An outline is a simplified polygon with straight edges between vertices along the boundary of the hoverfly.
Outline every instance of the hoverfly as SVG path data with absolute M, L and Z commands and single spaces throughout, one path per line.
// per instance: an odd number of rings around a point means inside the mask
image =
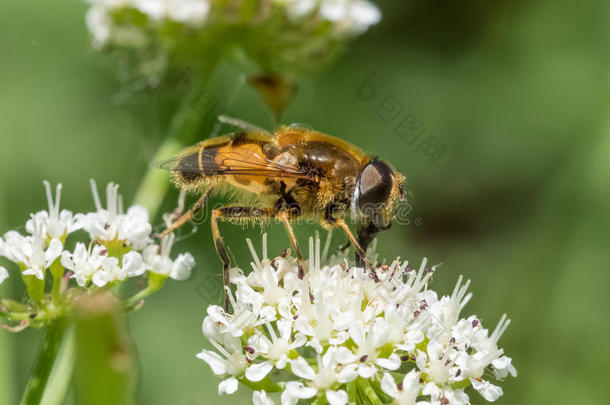
M 210 195 L 220 193 L 231 196 L 228 206 L 212 210 L 211 225 L 215 247 L 222 262 L 225 290 L 228 285 L 229 258 L 218 225 L 219 221 L 241 224 L 252 222 L 262 223 L 272 220 L 280 221 L 285 227 L 299 265 L 299 277 L 304 277 L 305 267 L 301 251 L 290 222 L 300 219 L 314 219 L 326 228 L 340 227 L 346 234 L 350 244 L 354 246 L 358 265 L 370 265 L 366 257 L 366 249 L 377 233 L 391 225 L 396 203 L 404 198 L 403 188 L 404 176 L 379 159 L 365 153 L 359 148 L 338 138 L 306 128 L 291 126 L 282 126 L 274 133 L 225 117 L 225 121 L 249 130 L 212 138 L 189 147 L 162 165 L 171 170 L 173 182 L 178 188 L 201 195 L 198 201 L 159 236 L 170 233 L 191 219 L 204 205 Z M 358 223 L 357 236 L 353 234 L 345 220 L 349 216 Z

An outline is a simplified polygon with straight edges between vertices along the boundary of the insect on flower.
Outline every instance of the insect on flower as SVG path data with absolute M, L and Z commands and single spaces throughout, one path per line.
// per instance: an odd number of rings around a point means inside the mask
M 274 134 L 232 118 L 220 117 L 223 121 L 241 127 L 246 131 L 208 139 L 185 149 L 177 156 L 160 165 L 172 171 L 173 182 L 181 189 L 202 195 L 198 201 L 159 236 L 170 233 L 188 221 L 202 209 L 209 195 L 218 193 L 230 196 L 228 206 L 212 210 L 211 225 L 216 250 L 222 261 L 225 286 L 228 286 L 228 273 L 230 261 L 218 228 L 218 220 L 240 224 L 251 222 L 263 223 L 272 220 L 279 221 L 285 226 L 300 267 L 299 276 L 303 277 L 305 269 L 303 258 L 290 222 L 301 219 L 314 219 L 326 228 L 341 227 L 354 247 L 358 264 L 371 266 L 366 257 L 366 249 L 377 233 L 391 225 L 396 203 L 404 199 L 403 182 L 405 177 L 382 161 L 365 153 L 359 148 L 338 138 L 309 129 L 295 126 L 282 126 Z M 357 237 L 353 234 L 345 220 L 349 215 L 357 224 Z

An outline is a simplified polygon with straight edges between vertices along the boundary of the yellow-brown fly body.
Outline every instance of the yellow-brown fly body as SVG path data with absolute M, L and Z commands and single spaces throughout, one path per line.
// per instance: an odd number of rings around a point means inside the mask
M 163 234 L 173 231 L 203 206 L 210 194 L 225 193 L 230 201 L 227 206 L 212 211 L 212 228 L 216 248 L 223 263 L 226 286 L 228 282 L 229 260 L 217 224 L 218 220 L 239 223 L 247 221 L 265 222 L 274 219 L 285 225 L 303 274 L 304 269 L 302 256 L 290 224 L 294 219 L 311 218 L 328 228 L 342 227 L 355 249 L 358 263 L 368 265 L 365 252 L 368 245 L 378 232 L 390 226 L 396 202 L 403 197 L 402 184 L 405 178 L 385 163 L 365 153 L 359 148 L 338 138 L 308 129 L 283 126 L 273 134 L 262 131 L 248 131 L 213 138 L 187 148 L 163 165 L 171 170 L 174 183 L 181 189 L 200 194 L 201 198 L 187 213 Z M 348 215 L 358 223 L 358 236 L 353 235 L 345 221 Z

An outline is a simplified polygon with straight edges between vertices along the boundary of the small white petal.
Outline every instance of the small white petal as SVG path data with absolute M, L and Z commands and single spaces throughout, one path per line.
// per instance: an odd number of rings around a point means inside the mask
M 215 375 L 220 375 L 227 373 L 226 361 L 215 352 L 206 350 L 201 350 L 203 351 L 196 355 L 200 359 L 206 362 L 211 368 Z
M 430 395 L 432 400 L 433 401 L 437 401 L 439 400 L 442 393 L 442 391 L 436 384 L 432 382 L 428 382 L 424 387 L 422 391 L 423 396 L 424 395 Z
M 284 390 L 281 396 L 281 401 L 282 405 L 296 405 L 299 399 L 306 399 L 311 398 L 317 394 L 317 389 L 313 387 L 306 387 L 300 382 L 292 381 L 287 382 Z
M 266 377 L 268 373 L 272 370 L 273 366 L 270 361 L 265 361 L 267 362 L 258 363 L 251 365 L 246 371 L 245 375 L 247 379 L 253 382 L 257 382 L 260 381 Z
M 45 259 L 47 267 L 51 265 L 62 253 L 63 245 L 59 239 L 53 238 L 45 252 Z
M 342 390 L 335 391 L 331 390 L 327 390 L 326 393 L 326 397 L 328 401 L 331 405 L 343 405 L 347 404 L 348 400 L 348 397 L 346 392 Z
M 359 358 L 354 354 L 353 354 L 351 350 L 350 350 L 345 347 L 339 347 L 336 352 L 335 354 L 335 358 L 338 363 L 343 364 L 349 364 L 354 362 Z
M 270 398 L 268 397 L 266 392 L 263 390 L 261 391 L 254 391 L 252 400 L 254 405 L 275 405 L 274 401 Z
M 311 367 L 303 357 L 298 357 L 297 359 L 291 360 L 290 365 L 291 363 L 291 369 L 293 373 L 299 377 L 304 378 L 309 380 L 313 380 L 316 374 L 312 367 Z
M 221 395 L 224 393 L 228 394 L 232 394 L 237 391 L 238 387 L 238 381 L 235 377 L 231 377 L 221 382 L 218 387 L 218 394 Z
M 377 358 L 375 362 L 378 365 L 389 370 L 395 370 L 399 368 L 401 364 L 401 362 L 400 358 L 397 354 L 393 353 L 388 357 L 390 358 Z
M 288 364 L 290 360 L 289 359 L 286 355 L 282 355 L 282 357 L 276 361 L 276 365 L 275 363 L 276 368 L 280 369 L 284 369 L 287 364 Z
M 383 391 L 387 394 L 392 397 L 396 397 L 399 393 L 398 388 L 397 390 L 397 385 L 394 379 L 390 374 L 386 372 L 383 376 L 381 382 L 381 387 Z
M 138 252 L 134 251 L 130 251 L 124 255 L 122 259 L 123 269 L 125 273 L 128 277 L 135 277 L 139 276 L 143 274 L 145 270 L 145 266 L 142 257 Z
M 499 397 L 503 395 L 503 390 L 499 387 L 492 384 L 487 381 L 483 380 L 479 381 L 471 378 L 470 380 L 474 389 L 480 393 L 486 400 L 491 402 L 496 401 Z
M 96 286 L 101 287 L 105 286 L 110 280 L 110 277 L 108 273 L 104 271 L 98 271 L 93 274 L 91 282 L 92 281 Z
M 358 366 L 358 373 L 361 377 L 366 378 L 370 378 L 376 374 L 377 372 L 377 368 L 373 365 L 366 364 L 362 364 Z
M 356 364 L 352 364 L 342 367 L 337 375 L 337 381 L 341 383 L 348 383 L 354 380 L 358 377 L 358 365 Z
M 25 275 L 30 275 L 34 276 L 40 280 L 42 280 L 44 279 L 44 275 L 42 271 L 38 268 L 29 268 L 25 270 L 24 270 L 22 274 Z
M 185 280 L 189 278 L 191 273 L 191 269 L 195 266 L 195 261 L 192 255 L 188 253 L 180 254 L 175 260 L 170 273 L 170 278 L 177 280 Z
M 323 349 L 323 347 L 319 340 L 320 339 L 314 338 L 312 339 L 306 343 L 306 346 L 309 346 L 313 348 L 318 354 L 322 353 Z
M 420 377 L 420 373 L 415 370 L 412 370 L 408 373 L 407 373 L 403 379 L 403 391 L 408 392 L 413 392 L 417 395 L 420 389 L 419 381 Z

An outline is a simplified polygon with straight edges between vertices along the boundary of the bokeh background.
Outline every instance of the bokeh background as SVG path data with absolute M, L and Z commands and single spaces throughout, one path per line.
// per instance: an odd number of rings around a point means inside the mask
M 518 378 L 502 382 L 505 393 L 498 404 L 607 403 L 606 374 L 610 353 L 609 339 L 610 233 L 610 109 L 608 5 L 603 1 L 458 1 L 410 0 L 381 3 L 385 19 L 352 44 L 340 60 L 320 74 L 301 81 L 299 93 L 284 117 L 285 123 L 300 122 L 346 139 L 387 160 L 407 176 L 412 209 L 408 225 L 396 226 L 379 237 L 378 253 L 390 259 L 398 255 L 417 263 L 425 256 L 434 263 L 444 263 L 435 276 L 434 288 L 448 293 L 460 273 L 471 279 L 474 296 L 463 314 L 476 313 L 491 328 L 505 311 L 514 321 L 500 341 L 520 373 Z M 159 101 L 154 95 L 128 105 L 117 102 L 122 92 L 113 59 L 91 50 L 84 21 L 85 3 L 55 1 L 0 2 L 0 230 L 20 228 L 30 213 L 46 207 L 41 180 L 64 183 L 62 206 L 76 211 L 93 208 L 87 179 L 118 182 L 126 199 L 131 199 L 166 129 L 168 117 L 159 112 Z M 207 304 L 219 302 L 220 266 L 212 246 L 209 228 L 206 224 L 176 247 L 193 252 L 199 264 L 193 278 L 184 282 L 170 282 L 128 320 L 139 354 L 138 401 L 143 404 L 185 404 L 248 403 L 250 398 L 242 388 L 238 397 L 217 397 L 217 381 L 207 365 L 194 357 L 205 344 L 200 328 Z M 28 330 L 16 336 L 0 330 L 0 395 L 8 405 L 16 403 L 24 386 L 40 337 L 39 331 Z M 213 77 L 209 91 L 219 99 L 218 109 L 268 128 L 272 125 L 268 112 L 252 90 L 239 83 L 239 69 L 227 62 Z M 395 132 L 397 121 L 385 122 L 378 107 L 389 98 L 424 127 L 421 140 L 432 135 L 446 151 L 435 162 Z M 248 267 L 246 235 L 260 247 L 260 230 L 225 226 L 221 228 L 239 265 Z M 282 228 L 271 226 L 269 251 L 278 253 L 288 246 Z M 2 286 L 6 294 L 20 296 L 22 287 L 12 278 Z M 372 80 L 376 91 L 364 97 L 359 90 L 364 80 Z M 305 225 L 297 227 L 302 243 L 317 227 Z M 163 206 L 168 211 L 177 197 L 174 190 Z M 212 130 L 204 127 L 199 138 L 205 139 Z M 486 402 L 474 393 L 473 404 Z

